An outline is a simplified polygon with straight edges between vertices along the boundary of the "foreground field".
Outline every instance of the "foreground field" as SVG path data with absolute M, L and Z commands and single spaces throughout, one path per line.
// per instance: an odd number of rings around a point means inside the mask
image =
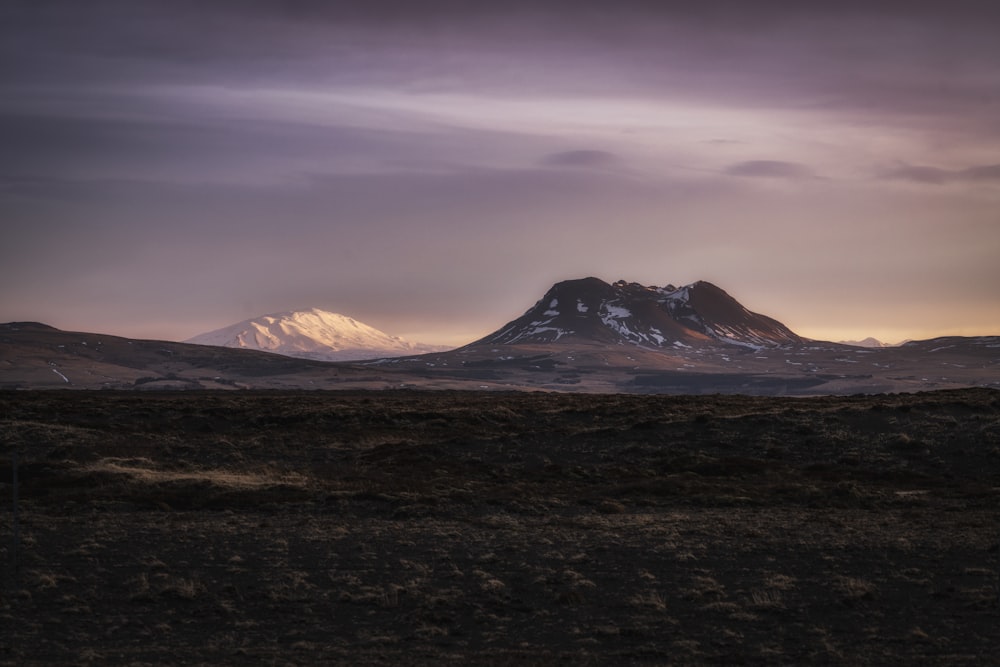
M 183 392 L 0 392 L 0 557 L 6 569 L 0 596 L 0 664 L 627 664 L 700 663 L 983 664 L 999 653 L 1000 391 L 970 389 L 906 395 L 801 399 L 455 392 Z M 15 571 L 11 459 L 18 452 L 18 566 Z

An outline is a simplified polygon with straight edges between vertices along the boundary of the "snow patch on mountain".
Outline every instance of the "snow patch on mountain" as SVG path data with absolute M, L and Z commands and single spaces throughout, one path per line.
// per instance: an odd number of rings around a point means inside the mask
M 608 323 L 609 321 L 630 318 L 633 314 L 626 308 L 610 304 L 605 304 L 604 309 L 604 314 L 601 319 Z

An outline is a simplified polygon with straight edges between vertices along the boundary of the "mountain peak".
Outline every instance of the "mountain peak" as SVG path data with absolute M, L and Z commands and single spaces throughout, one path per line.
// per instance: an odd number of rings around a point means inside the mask
M 713 344 L 717 343 L 758 348 L 801 342 L 802 338 L 774 319 L 749 311 L 722 289 L 706 281 L 700 281 L 678 288 L 671 284 L 661 287 L 620 280 L 610 284 L 593 277 L 557 282 L 538 302 L 521 317 L 494 333 L 472 344 L 506 344 L 581 341 L 589 341 L 607 344 L 631 344 L 656 348 Z
M 206 345 L 259 350 L 301 358 L 332 361 L 352 360 L 399 356 L 441 351 L 448 348 L 411 342 L 388 334 L 348 316 L 315 308 L 266 314 L 193 337 L 185 342 Z

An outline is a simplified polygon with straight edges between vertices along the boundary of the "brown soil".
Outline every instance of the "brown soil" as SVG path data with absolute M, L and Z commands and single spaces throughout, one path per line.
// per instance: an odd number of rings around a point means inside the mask
M 0 562 L 6 567 L 0 594 L 0 665 L 101 664 L 984 664 L 999 655 L 1000 391 L 970 389 L 916 394 L 802 399 L 456 392 L 0 392 Z M 18 568 L 13 553 L 12 458 L 18 453 Z

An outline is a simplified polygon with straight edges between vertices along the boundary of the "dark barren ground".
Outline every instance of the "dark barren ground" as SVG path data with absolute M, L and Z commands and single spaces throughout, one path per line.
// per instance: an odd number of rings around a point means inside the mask
M 772 398 L 449 392 L 121 392 L 0 392 L 0 557 L 5 568 L 0 597 L 0 664 L 488 664 L 1000 664 L 1000 612 L 997 601 L 1000 518 L 1000 391 L 973 389 L 870 397 Z M 19 569 L 14 572 L 11 458 L 19 452 Z

